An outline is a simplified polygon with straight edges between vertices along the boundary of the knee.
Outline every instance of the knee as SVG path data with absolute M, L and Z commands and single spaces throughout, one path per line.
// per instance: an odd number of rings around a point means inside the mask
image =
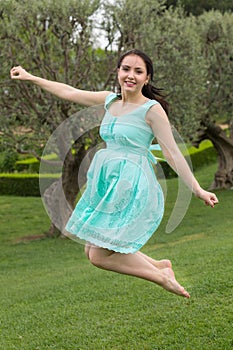
M 88 259 L 90 259 L 89 254 L 90 248 L 90 244 L 86 244 L 85 247 L 85 251 L 84 249 L 85 255 L 86 255 Z
M 89 251 L 89 256 L 88 256 L 91 263 L 93 265 L 99 268 L 103 268 L 104 262 L 103 264 L 103 259 L 100 255 L 99 253 L 98 255 L 98 249 L 97 249 L 94 248 Z

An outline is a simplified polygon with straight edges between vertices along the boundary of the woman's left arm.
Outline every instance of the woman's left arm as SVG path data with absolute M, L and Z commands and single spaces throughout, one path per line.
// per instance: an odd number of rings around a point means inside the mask
M 219 202 L 215 194 L 202 189 L 198 182 L 194 176 L 189 166 L 176 143 L 173 135 L 170 123 L 166 114 L 160 104 L 155 104 L 150 110 L 147 114 L 146 121 L 151 127 L 157 140 L 161 147 L 163 154 L 166 159 L 168 163 L 173 169 L 183 180 L 196 196 L 204 201 L 206 205 L 213 207 Z

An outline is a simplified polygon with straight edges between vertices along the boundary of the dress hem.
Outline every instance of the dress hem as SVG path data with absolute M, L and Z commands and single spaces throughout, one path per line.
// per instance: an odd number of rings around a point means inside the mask
M 94 238 L 90 237 L 89 236 L 87 241 L 85 238 L 82 238 L 76 234 L 70 233 L 72 232 L 68 232 L 64 235 L 75 241 L 81 240 L 86 242 L 92 244 L 97 247 L 107 249 L 110 251 L 113 251 L 118 253 L 127 254 L 133 254 L 140 250 L 143 246 L 143 244 L 137 246 L 137 248 L 128 248 L 113 246 L 102 241 L 95 240 Z

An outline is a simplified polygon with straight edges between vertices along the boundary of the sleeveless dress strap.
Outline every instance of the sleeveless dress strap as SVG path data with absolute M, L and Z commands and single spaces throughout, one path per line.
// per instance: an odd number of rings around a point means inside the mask
M 148 150 L 148 157 L 151 162 L 155 164 L 157 164 L 157 161 L 166 161 L 165 159 L 154 156 L 154 154 L 150 151 L 157 150 L 161 151 L 161 148 L 159 144 L 151 144 Z M 106 97 L 105 101 L 105 105 L 104 106 L 107 111 L 109 105 L 110 104 L 117 98 L 117 94 L 115 93 L 111 93 Z M 148 100 L 147 102 L 140 106 L 147 112 L 153 105 L 160 103 L 158 101 L 154 100 Z
M 105 102 L 105 106 L 104 104 L 105 109 L 107 109 L 109 104 L 114 101 L 117 97 L 117 94 L 115 93 L 111 93 L 106 97 Z
M 156 100 L 149 100 L 143 105 L 141 106 L 146 109 L 147 112 L 153 105 L 158 104 L 160 103 Z
M 158 157 L 154 156 L 154 155 L 151 151 L 155 150 L 160 151 L 161 151 L 161 148 L 159 144 L 152 144 L 151 146 L 150 144 L 148 155 L 149 159 L 155 164 L 157 164 L 158 161 L 166 161 L 165 159 Z M 144 105 L 144 109 L 145 107 L 147 112 L 153 105 L 160 103 L 158 101 L 154 100 L 149 100 Z

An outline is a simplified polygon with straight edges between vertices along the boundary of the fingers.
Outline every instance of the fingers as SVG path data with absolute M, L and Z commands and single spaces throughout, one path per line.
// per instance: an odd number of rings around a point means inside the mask
M 218 199 L 215 194 L 211 193 L 208 193 L 207 191 L 207 198 L 205 200 L 205 204 L 211 206 L 212 208 L 216 205 L 214 204 L 218 204 Z
M 16 79 L 19 78 L 20 72 L 22 68 L 21 66 L 16 66 L 18 67 L 13 67 L 10 72 L 10 75 L 12 79 Z

